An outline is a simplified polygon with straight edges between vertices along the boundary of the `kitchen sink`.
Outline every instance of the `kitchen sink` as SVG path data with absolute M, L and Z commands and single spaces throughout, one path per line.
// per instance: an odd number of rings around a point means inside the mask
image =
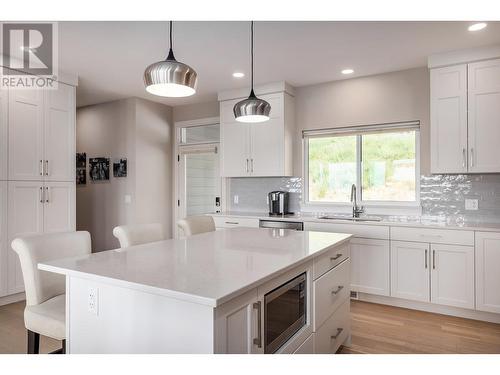
M 337 220 L 360 221 L 373 221 L 377 222 L 382 220 L 382 218 L 381 217 L 373 216 L 368 216 L 354 217 L 350 215 L 347 215 L 337 214 L 335 215 L 328 215 L 320 216 L 319 219 L 333 220 Z

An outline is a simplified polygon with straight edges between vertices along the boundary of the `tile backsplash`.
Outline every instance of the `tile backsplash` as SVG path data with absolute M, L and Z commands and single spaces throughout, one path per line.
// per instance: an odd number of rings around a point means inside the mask
M 420 192 L 421 197 L 422 215 L 427 216 L 441 216 L 457 221 L 484 223 L 500 223 L 500 174 L 477 174 L 472 175 L 436 175 L 422 176 Z M 230 178 L 230 211 L 263 212 L 268 211 L 267 200 L 267 193 L 274 190 L 281 190 L 290 192 L 289 209 L 294 212 L 300 211 L 300 205 L 302 190 L 302 179 L 298 177 L 268 177 L 264 178 Z M 479 199 L 479 209 L 475 211 L 465 210 L 465 198 Z M 238 195 L 238 204 L 234 203 L 234 196 Z

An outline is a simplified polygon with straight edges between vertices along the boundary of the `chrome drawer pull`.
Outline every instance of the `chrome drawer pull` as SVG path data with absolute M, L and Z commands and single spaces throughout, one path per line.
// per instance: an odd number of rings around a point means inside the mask
M 332 335 L 331 338 L 331 340 L 336 340 L 343 331 L 343 328 L 337 328 L 337 333 L 336 335 Z
M 331 292 L 333 295 L 337 295 L 344 287 L 345 286 L 338 286 L 337 290 L 335 290 Z
M 238 225 L 239 223 L 240 222 L 226 221 L 225 220 L 225 224 L 231 224 Z
M 334 261 L 340 258 L 343 254 L 339 253 L 337 253 L 335 257 L 330 257 L 330 261 Z

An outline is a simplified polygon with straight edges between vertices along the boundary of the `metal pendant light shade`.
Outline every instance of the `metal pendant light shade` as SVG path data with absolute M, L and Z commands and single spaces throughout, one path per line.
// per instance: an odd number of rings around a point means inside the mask
M 271 105 L 266 101 L 256 97 L 253 87 L 253 61 L 254 57 L 253 36 L 253 20 L 251 23 L 251 92 L 248 98 L 236 103 L 233 108 L 233 111 L 236 121 L 248 123 L 255 123 L 268 121 L 271 109 Z
M 152 64 L 147 67 L 144 73 L 144 81 L 147 91 L 152 94 L 165 97 L 184 97 L 196 94 L 197 74 L 195 70 L 186 64 L 177 61 L 174 56 L 172 49 L 172 21 L 170 21 L 170 49 L 169 54 L 166 60 L 157 62 Z

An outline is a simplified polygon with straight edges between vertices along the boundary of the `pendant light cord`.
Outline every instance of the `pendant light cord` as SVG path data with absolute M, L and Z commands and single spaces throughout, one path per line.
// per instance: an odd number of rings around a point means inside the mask
M 167 59 L 168 60 L 175 60 L 172 47 L 173 47 L 172 36 L 173 25 L 173 21 L 169 21 L 169 40 L 170 44 L 169 49 L 169 53 Z
M 251 21 L 251 90 L 250 97 L 255 97 L 254 90 L 254 21 Z

